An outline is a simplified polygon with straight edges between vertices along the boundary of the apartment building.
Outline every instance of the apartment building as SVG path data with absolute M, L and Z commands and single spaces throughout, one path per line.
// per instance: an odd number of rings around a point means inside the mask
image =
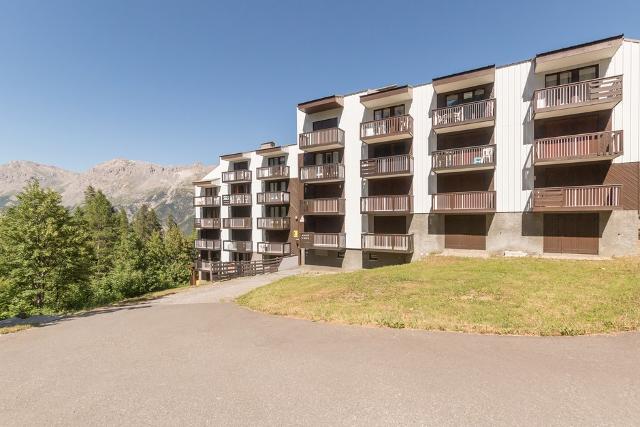
M 532 59 L 503 66 L 492 65 L 430 79 L 429 83 L 418 85 L 396 85 L 344 95 L 333 95 L 300 103 L 297 109 L 297 144 L 281 147 L 270 144 L 252 152 L 222 156 L 218 167 L 196 185 L 196 225 L 200 239 L 195 243 L 204 260 L 236 260 L 292 254 L 302 263 L 358 268 L 408 262 L 433 252 L 478 251 L 499 255 L 512 252 L 525 254 L 564 253 L 612 256 L 633 254 L 638 252 L 640 183 L 640 42 L 618 36 L 535 55 Z M 223 218 L 220 234 L 213 227 L 215 218 Z M 224 203 L 232 195 L 239 204 Z

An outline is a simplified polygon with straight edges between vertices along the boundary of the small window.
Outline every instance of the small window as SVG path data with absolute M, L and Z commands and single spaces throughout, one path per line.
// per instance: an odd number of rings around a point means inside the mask
M 579 70 L 578 72 L 579 76 L 578 77 L 579 81 L 589 80 L 597 78 L 597 70 L 596 66 L 589 66 L 591 67 L 586 67 Z
M 483 88 L 479 88 L 474 90 L 474 94 L 473 97 L 474 101 L 478 101 L 484 99 L 485 95 L 485 89 Z
M 405 114 L 405 106 L 403 105 L 400 105 L 392 107 L 393 109 L 393 116 L 400 116 Z
M 563 72 L 559 73 L 559 84 L 561 85 L 571 83 L 571 79 L 572 73 L 569 71 L 565 72 Z
M 467 92 L 464 92 L 463 95 L 463 102 L 470 102 L 473 98 L 473 92 L 471 91 Z
M 400 105 L 392 106 L 374 110 L 374 120 L 379 120 L 391 117 L 399 116 L 405 114 L 405 108 L 404 103 Z
M 377 261 L 379 259 L 377 254 L 371 253 L 371 251 L 368 255 L 369 262 L 370 261 Z
M 447 107 L 455 105 L 458 103 L 458 94 L 454 94 L 450 95 L 447 95 L 446 98 L 446 105 Z
M 557 80 L 557 74 L 553 74 L 545 76 L 545 87 L 551 87 L 556 86 L 558 85 Z
M 284 156 L 280 156 L 278 157 L 272 157 L 268 158 L 268 166 L 272 166 L 283 165 L 286 163 L 285 158 Z
M 313 122 L 312 127 L 313 131 L 321 130 L 325 129 L 334 128 L 338 127 L 338 118 L 329 118 L 331 119 L 327 119 Z

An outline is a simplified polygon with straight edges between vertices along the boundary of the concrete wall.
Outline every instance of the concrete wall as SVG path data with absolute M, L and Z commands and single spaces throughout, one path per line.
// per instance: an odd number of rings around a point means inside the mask
M 528 254 L 541 254 L 543 251 L 543 217 L 541 214 L 525 213 L 497 213 L 493 215 L 487 215 L 487 228 L 486 251 L 493 255 L 504 255 L 505 251 L 511 251 L 524 252 Z
M 599 254 L 602 256 L 623 256 L 636 255 L 640 254 L 638 235 L 640 228 L 640 222 L 637 211 L 627 210 L 617 210 L 610 213 L 601 213 L 599 217 L 600 219 L 600 231 Z

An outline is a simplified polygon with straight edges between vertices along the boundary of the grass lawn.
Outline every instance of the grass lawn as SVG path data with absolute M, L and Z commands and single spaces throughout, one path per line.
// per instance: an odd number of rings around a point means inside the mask
M 628 258 L 609 261 L 578 261 L 525 258 L 498 258 L 484 259 L 437 257 L 433 256 L 411 264 L 339 274 L 292 276 L 254 290 L 238 299 L 239 304 L 258 311 L 313 320 L 388 327 L 504 334 L 545 335 L 572 335 L 634 330 L 640 329 L 640 258 Z
M 32 325 L 26 324 L 21 324 L 19 325 L 10 326 L 4 327 L 0 327 L 0 335 L 18 332 L 24 330 L 28 329 L 32 327 Z

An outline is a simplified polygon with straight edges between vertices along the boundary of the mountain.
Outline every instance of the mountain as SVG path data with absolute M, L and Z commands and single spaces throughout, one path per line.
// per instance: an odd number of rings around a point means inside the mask
M 198 163 L 184 166 L 164 166 L 147 162 L 121 159 L 115 159 L 97 165 L 85 172 L 77 173 L 53 166 L 40 164 L 28 161 L 14 161 L 0 166 L 0 208 L 12 203 L 15 199 L 15 194 L 21 191 L 29 179 L 36 178 L 43 187 L 50 187 L 61 193 L 66 206 L 73 207 L 83 202 L 85 188 L 90 185 L 103 191 L 116 207 L 124 207 L 130 216 L 144 203 L 151 205 L 163 220 L 171 213 L 184 231 L 191 231 L 193 212 L 192 202 L 193 192 L 192 181 L 200 179 L 214 167 Z

